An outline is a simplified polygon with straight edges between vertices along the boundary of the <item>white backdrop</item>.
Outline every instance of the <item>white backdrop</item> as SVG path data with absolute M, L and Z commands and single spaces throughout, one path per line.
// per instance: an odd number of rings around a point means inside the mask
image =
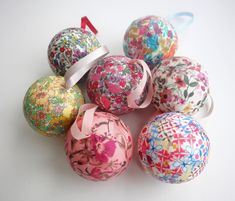
M 116 201 L 125 200 L 144 201 L 153 200 L 186 200 L 235 200 L 234 182 L 235 178 L 234 168 L 235 164 L 234 149 L 235 131 L 233 114 L 235 101 L 234 78 L 235 73 L 234 50 L 235 44 L 234 40 L 235 32 L 235 1 L 231 0 L 211 1 L 201 0 L 143 0 L 93 1 L 89 0 L 59 1 L 40 0 L 36 1 L 30 0 L 26 1 L 0 0 L 0 66 L 1 72 L 0 127 L 1 131 L 0 150 L 0 201 L 40 201 L 85 200 L 89 201 L 98 200 L 111 200 Z M 65 158 L 63 140 L 58 138 L 46 138 L 35 133 L 27 124 L 23 116 L 22 103 L 24 95 L 29 86 L 37 79 L 43 76 L 52 74 L 47 61 L 47 47 L 51 38 L 59 31 L 70 26 L 80 26 L 80 17 L 87 15 L 99 30 L 99 40 L 108 46 L 112 54 L 123 54 L 122 43 L 124 32 L 131 21 L 139 17 L 151 14 L 163 16 L 167 16 L 180 11 L 192 11 L 195 16 L 194 22 L 186 31 L 179 35 L 180 39 L 177 55 L 183 55 L 198 60 L 208 71 L 215 101 L 215 109 L 212 115 L 208 118 L 200 121 L 204 126 L 211 141 L 211 153 L 208 165 L 200 176 L 191 182 L 177 185 L 163 183 L 142 172 L 134 159 L 126 172 L 117 178 L 106 182 L 96 183 L 85 180 L 74 174 Z M 142 110 L 121 117 L 131 128 L 135 139 L 140 130 L 154 109 L 150 106 L 148 109 Z

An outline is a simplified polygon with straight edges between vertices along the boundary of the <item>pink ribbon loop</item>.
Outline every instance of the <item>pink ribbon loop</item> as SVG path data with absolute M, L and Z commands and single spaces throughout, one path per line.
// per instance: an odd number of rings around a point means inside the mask
M 66 87 L 68 89 L 74 86 L 85 74 L 85 73 L 89 71 L 93 65 L 108 54 L 109 52 L 108 48 L 105 46 L 101 46 L 83 58 L 81 59 L 70 67 L 67 71 L 64 77 L 65 77 Z
M 128 107 L 133 108 L 145 108 L 151 103 L 153 94 L 152 77 L 151 72 L 147 64 L 142 60 L 133 59 L 132 62 L 137 65 L 140 65 L 143 69 L 143 76 L 139 83 L 135 88 L 131 90 L 131 92 L 127 97 L 127 99 Z M 139 105 L 136 104 L 136 100 L 139 98 L 140 98 L 144 91 L 147 84 L 149 84 L 148 87 L 148 92 L 144 101 Z M 149 82 L 148 80 L 149 77 Z
M 83 104 L 79 109 L 79 111 L 76 119 L 70 129 L 71 133 L 74 138 L 78 140 L 86 138 L 90 136 L 91 134 L 91 129 L 93 124 L 93 120 L 95 112 L 96 111 L 98 107 L 97 105 L 88 103 L 89 104 Z M 84 112 L 81 129 L 81 131 L 78 127 L 77 123 L 78 117 L 79 119 Z

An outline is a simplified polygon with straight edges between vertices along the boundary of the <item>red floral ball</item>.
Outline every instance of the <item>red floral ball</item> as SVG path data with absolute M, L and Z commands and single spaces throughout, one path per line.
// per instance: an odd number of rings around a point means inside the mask
M 91 69 L 88 78 L 87 89 L 88 95 L 92 102 L 96 104 L 103 110 L 107 111 L 111 113 L 121 115 L 119 114 L 124 114 L 130 112 L 135 109 L 128 107 L 127 98 L 133 88 L 139 83 L 143 76 L 143 72 L 142 68 L 138 65 L 132 63 L 130 59 L 124 56 L 109 56 L 98 62 L 96 66 Z M 137 99 L 137 103 L 142 103 L 145 93 Z

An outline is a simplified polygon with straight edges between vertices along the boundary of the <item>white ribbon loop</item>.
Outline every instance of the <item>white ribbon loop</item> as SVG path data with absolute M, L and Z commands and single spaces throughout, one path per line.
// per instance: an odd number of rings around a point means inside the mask
M 204 118 L 209 116 L 213 112 L 214 106 L 214 102 L 212 97 L 209 93 L 206 99 L 206 101 L 204 105 L 199 111 L 197 114 L 193 115 L 196 118 Z
M 109 52 L 108 48 L 105 46 L 100 46 L 102 47 L 98 48 L 71 66 L 68 70 L 65 75 L 66 88 L 68 89 L 72 87 L 84 76 L 86 72 L 88 72 L 93 65 L 99 60 L 106 56 Z

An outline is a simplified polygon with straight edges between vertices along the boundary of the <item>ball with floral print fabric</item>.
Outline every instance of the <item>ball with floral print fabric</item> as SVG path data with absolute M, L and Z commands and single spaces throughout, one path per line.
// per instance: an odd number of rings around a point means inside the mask
M 210 147 L 209 139 L 201 125 L 190 116 L 187 116 L 180 113 L 173 112 L 169 113 L 154 116 L 143 128 L 138 138 L 138 151 L 140 160 L 144 170 L 162 181 L 169 183 L 182 183 L 191 180 L 200 174 L 204 168 L 208 160 L 208 158 Z
M 79 60 L 95 50 L 100 47 L 100 44 L 93 33 L 87 30 L 80 28 L 68 28 L 63 30 L 54 36 L 49 45 L 48 50 L 48 58 L 50 66 L 53 71 L 56 75 L 59 75 L 64 76 L 67 70 L 75 63 L 79 61 Z
M 192 115 L 197 113 L 204 105 L 206 103 L 209 92 L 209 88 L 208 77 L 207 72 L 204 71 L 199 63 L 190 59 L 186 57 L 175 57 L 163 61 L 160 66 L 155 68 L 152 70 L 153 82 L 154 93 L 153 97 L 152 102 L 159 111 L 164 112 L 176 111 Z
M 75 86 L 67 90 L 65 87 L 65 81 L 63 77 L 59 76 L 47 76 L 49 77 L 44 77 L 36 81 L 28 90 L 25 96 L 23 105 L 24 113 L 26 119 L 31 127 L 41 134 L 48 136 L 54 135 L 57 136 L 63 136 L 67 132 L 71 125 L 74 121 L 78 112 L 79 107 L 84 103 L 84 100 L 81 92 L 78 86 Z
M 88 95 L 92 102 L 96 104 L 103 110 L 107 111 L 111 113 L 121 115 L 119 114 L 124 114 L 130 112 L 135 109 L 128 107 L 127 100 L 127 95 L 129 95 L 132 89 L 139 83 L 143 76 L 143 69 L 138 65 L 131 63 L 131 59 L 127 57 L 123 56 L 109 56 L 99 61 L 90 71 L 88 76 L 87 89 Z M 137 102 L 141 103 L 146 95 L 146 89 L 141 97 L 138 97 Z
M 71 131 L 69 131 L 66 137 L 66 143 L 65 148 L 67 157 L 72 168 L 76 173 L 86 179 L 97 181 L 103 181 L 109 179 L 118 175 L 122 173 L 127 167 L 132 157 L 133 143 L 131 133 L 128 127 L 124 124 L 120 118 L 109 113 L 101 112 L 95 112 L 93 123 L 91 130 L 90 136 L 86 138 L 78 140 L 73 137 Z M 81 129 L 82 121 L 83 117 L 79 117 L 77 121 L 78 128 Z
M 160 63 L 164 59 L 170 58 L 174 56 L 176 50 L 178 45 L 178 38 L 176 33 L 172 25 L 166 20 L 160 17 L 154 16 L 147 16 L 138 19 L 132 22 L 128 28 L 124 36 L 124 41 L 123 46 L 124 52 L 126 56 L 132 58 L 141 59 L 145 61 L 151 68 Z

